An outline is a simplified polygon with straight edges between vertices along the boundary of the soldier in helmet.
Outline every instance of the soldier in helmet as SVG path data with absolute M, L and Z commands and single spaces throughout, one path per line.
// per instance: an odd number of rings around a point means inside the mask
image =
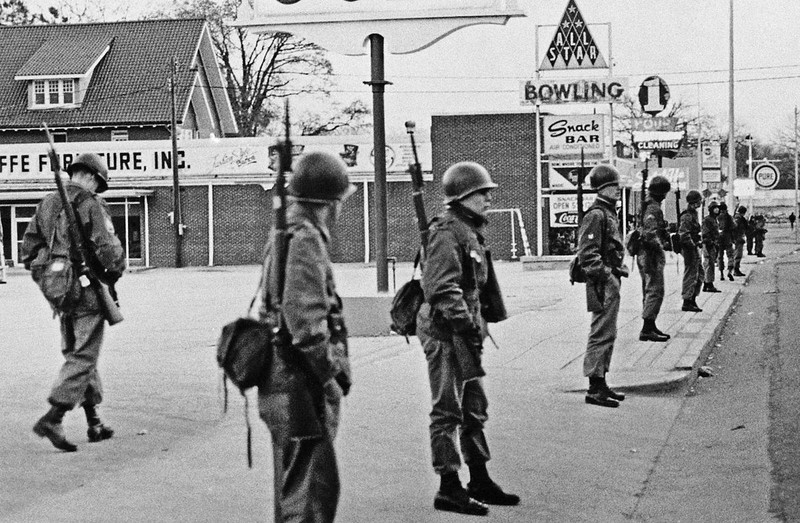
M 577 253 L 579 261 L 587 276 L 586 288 L 587 308 L 592 314 L 590 330 L 582 369 L 590 384 L 584 400 L 588 404 L 616 408 L 626 395 L 612 390 L 606 382 L 617 332 L 617 321 L 620 305 L 620 292 L 621 278 L 628 276 L 630 270 L 623 264 L 624 248 L 619 230 L 615 206 L 620 194 L 618 171 L 610 165 L 601 164 L 594 167 L 589 174 L 591 187 L 598 191 L 596 201 L 585 214 L 579 228 Z
M 670 183 L 665 177 L 658 175 L 653 177 L 648 188 L 648 195 L 644 204 L 643 221 L 641 231 L 641 248 L 637 261 L 642 281 L 643 309 L 642 313 L 643 325 L 639 335 L 640 341 L 649 341 L 664 342 L 671 338 L 656 326 L 656 320 L 662 304 L 665 292 L 664 284 L 665 254 L 665 247 L 669 245 L 669 239 L 661 205 L 670 189 Z
M 717 217 L 718 226 L 720 233 L 718 243 L 718 267 L 720 274 L 720 279 L 724 281 L 725 275 L 725 256 L 727 255 L 728 264 L 727 265 L 727 279 L 734 282 L 733 272 L 735 263 L 734 240 L 734 221 L 728 210 L 727 205 L 724 201 L 719 204 L 719 213 Z
M 704 277 L 703 292 L 722 292 L 713 285 L 715 274 L 714 270 L 717 257 L 717 248 L 719 240 L 719 231 L 717 219 L 719 212 L 719 203 L 716 201 L 711 201 L 708 205 L 708 213 L 703 220 L 701 227 L 701 231 L 703 246 L 703 263 Z
M 702 193 L 692 189 L 686 196 L 687 208 L 680 214 L 678 231 L 681 244 L 681 253 L 684 259 L 684 273 L 682 283 L 682 296 L 683 300 L 682 311 L 695 312 L 702 312 L 697 303 L 696 299 L 700 292 L 703 281 L 703 275 L 701 269 L 701 227 L 698 217 L 697 209 L 702 206 Z
M 744 245 L 746 241 L 746 233 L 748 226 L 747 220 L 745 217 L 747 210 L 746 206 L 739 206 L 734 217 L 734 232 L 733 236 L 734 240 L 734 270 L 733 275 L 739 277 L 746 276 L 741 270 L 741 261 L 743 257 Z
M 259 412 L 271 433 L 273 452 L 275 521 L 333 522 L 337 508 L 340 485 L 333 443 L 338 427 L 341 397 L 349 392 L 351 379 L 346 330 L 342 317 L 341 301 L 336 291 L 329 254 L 331 234 L 329 227 L 336 220 L 343 202 L 356 188 L 349 183 L 345 165 L 339 157 L 326 152 L 311 152 L 303 155 L 296 161 L 288 185 L 287 229 L 290 236 L 287 255 L 282 306 L 277 304 L 269 293 L 273 267 L 272 241 L 268 242 L 262 274 L 259 313 L 261 319 L 275 321 L 275 314 L 280 313 L 290 336 L 290 346 L 273 348 L 273 362 L 267 386 L 259 387 Z M 311 398 L 312 409 L 302 398 Z
M 490 458 L 489 448 L 484 433 L 488 404 L 482 380 L 485 373 L 481 365 L 483 341 L 487 334 L 484 309 L 490 298 L 485 296 L 490 276 L 490 259 L 484 240 L 486 213 L 492 201 L 492 190 L 497 187 L 484 167 L 474 162 L 458 162 L 446 170 L 442 180 L 446 211 L 431 222 L 429 239 L 424 258 L 421 283 L 425 298 L 417 317 L 417 332 L 426 356 L 432 399 L 430 438 L 433 469 L 440 477 L 440 487 L 434 499 L 435 509 L 482 516 L 488 513 L 487 504 L 516 505 L 520 497 L 505 492 L 489 476 L 486 465 Z M 462 457 L 469 469 L 470 481 L 464 490 L 458 475 Z
M 60 328 L 62 339 L 62 351 L 65 361 L 48 397 L 50 409 L 32 428 L 39 437 L 46 437 L 58 449 L 70 452 L 77 450 L 76 446 L 66 438 L 62 424 L 63 416 L 77 405 L 83 406 L 88 426 L 87 434 L 89 442 L 98 442 L 112 437 L 114 431 L 102 423 L 97 412 L 97 406 L 103 401 L 103 391 L 97 365 L 103 339 L 105 320 L 95 293 L 87 287 L 79 287 L 79 296 L 67 310 L 54 310 L 60 317 Z M 87 261 L 104 282 L 112 284 L 117 281 L 125 269 L 125 256 L 121 243 L 115 234 L 107 204 L 96 195 L 107 190 L 108 169 L 105 161 L 95 153 L 86 153 L 78 156 L 67 170 L 71 180 L 64 185 L 68 198 L 73 204 L 78 222 L 86 232 L 94 259 Z M 52 256 L 70 257 L 77 266 L 76 246 L 72 245 L 65 223 L 62 201 L 58 193 L 50 193 L 42 199 L 24 235 L 21 251 L 23 263 L 37 281 L 41 277 L 42 269 Z

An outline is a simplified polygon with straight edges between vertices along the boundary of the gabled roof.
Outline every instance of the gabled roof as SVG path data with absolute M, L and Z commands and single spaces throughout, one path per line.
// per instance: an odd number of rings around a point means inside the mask
M 74 77 L 86 75 L 90 70 L 106 53 L 113 39 L 107 35 L 94 35 L 87 38 L 75 38 L 68 35 L 58 35 L 45 41 L 17 72 L 15 78 L 19 80 L 28 78 L 41 77 L 56 77 L 69 75 Z
M 170 124 L 171 102 L 169 86 L 173 55 L 176 59 L 176 102 L 179 123 L 183 118 L 182 108 L 186 108 L 195 78 L 195 71 L 190 70 L 206 27 L 203 19 L 180 19 L 104 23 L 8 26 L 0 27 L 3 56 L 0 62 L 0 129 L 39 128 L 44 120 L 53 128 L 64 127 L 139 124 Z M 37 54 L 51 53 L 58 42 L 88 42 L 74 50 L 66 51 L 72 54 L 84 49 L 96 50 L 100 42 L 111 42 L 110 49 L 97 65 L 81 108 L 70 109 L 28 110 L 27 82 L 13 79 L 28 67 L 38 74 L 47 75 L 50 67 L 53 75 L 62 74 L 62 63 L 46 63 L 36 58 Z M 80 59 L 69 59 L 69 68 L 81 63 Z

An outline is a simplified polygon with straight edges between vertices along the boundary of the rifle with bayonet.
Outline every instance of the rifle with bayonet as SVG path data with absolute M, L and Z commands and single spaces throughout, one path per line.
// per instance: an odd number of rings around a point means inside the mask
M 75 209 L 69 199 L 61 177 L 61 169 L 59 157 L 56 152 L 52 135 L 45 123 L 44 127 L 49 146 L 48 155 L 58 191 L 68 223 L 68 227 L 71 243 L 79 257 L 78 278 L 82 287 L 89 287 L 95 294 L 103 315 L 110 325 L 114 325 L 124 320 L 120 311 L 113 285 L 105 286 L 102 282 L 93 262 L 94 257 L 89 248 L 90 243 L 85 230 L 78 220 Z
M 291 234 L 288 230 L 287 217 L 286 174 L 292 170 L 292 144 L 290 136 L 289 102 L 285 102 L 285 116 L 284 123 L 285 133 L 284 140 L 277 144 L 279 164 L 274 188 L 275 194 L 273 201 L 274 215 L 274 228 L 272 244 L 272 267 L 270 271 L 270 288 L 271 300 L 275 307 L 276 322 L 273 328 L 273 345 L 287 365 L 303 374 L 310 394 L 315 416 L 321 422 L 325 417 L 324 394 L 324 386 L 314 373 L 304 355 L 292 348 L 292 337 L 285 323 L 282 308 L 285 285 L 288 251 Z M 304 416 L 307 412 L 294 412 L 293 415 Z M 299 389 L 294 393 L 303 394 Z M 299 406 L 295 403 L 294 408 Z

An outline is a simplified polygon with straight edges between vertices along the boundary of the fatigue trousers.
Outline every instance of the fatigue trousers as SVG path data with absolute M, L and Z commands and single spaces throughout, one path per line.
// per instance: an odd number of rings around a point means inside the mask
M 715 276 L 715 264 L 717 257 L 717 250 L 716 246 L 703 245 L 703 257 L 704 283 L 710 284 L 714 282 Z
M 48 398 L 49 404 L 70 410 L 79 404 L 98 405 L 103 400 L 101 380 L 97 370 L 97 365 L 104 334 L 105 320 L 99 308 L 96 296 L 90 289 L 84 287 L 81 299 L 72 313 L 63 313 L 60 318 L 60 328 L 62 340 L 62 353 L 65 359 Z
M 764 240 L 763 236 L 757 235 L 756 235 L 754 239 L 755 247 L 755 253 L 756 255 L 763 254 L 763 246 Z
M 618 276 L 611 275 L 604 286 L 603 309 L 592 313 L 590 329 L 587 346 L 583 363 L 583 372 L 586 377 L 604 377 L 610 368 L 611 358 L 617 334 L 617 322 L 620 305 L 620 289 L 621 281 Z
M 721 273 L 725 267 L 725 256 L 727 255 L 728 262 L 727 267 L 728 272 L 733 272 L 735 265 L 735 251 L 734 247 L 732 243 L 718 247 L 718 266 Z
M 459 447 L 466 465 L 479 465 L 490 460 L 490 453 L 484 432 L 484 426 L 488 418 L 488 401 L 480 377 L 464 381 L 460 377 L 452 343 L 432 338 L 421 332 L 417 332 L 427 359 L 432 401 L 430 436 L 433 469 L 438 474 L 458 471 L 461 466 L 461 457 Z
M 665 256 L 663 251 L 654 252 L 642 251 L 637 258 L 637 264 L 639 268 L 642 282 L 642 297 L 643 301 L 642 318 L 655 320 L 659 314 L 665 293 L 664 275 L 665 263 Z
M 340 490 L 340 483 L 334 448 L 334 441 L 338 426 L 342 393 L 338 384 L 331 380 L 325 385 L 325 427 L 324 434 L 315 437 L 301 438 L 286 437 L 285 431 L 270 428 L 272 440 L 274 480 L 274 523 L 332 523 L 335 518 Z M 270 396 L 259 394 L 259 401 L 262 418 L 264 418 L 265 402 L 270 401 Z
M 752 254 L 752 252 L 754 239 L 753 234 L 747 234 L 746 237 L 746 242 L 748 256 Z
M 734 270 L 740 271 L 741 261 L 743 257 L 744 245 L 744 241 L 738 241 L 735 243 L 734 254 Z
M 693 300 L 699 295 L 703 282 L 703 275 L 701 269 L 701 261 L 699 247 L 683 247 L 682 252 L 684 260 L 684 271 L 682 283 L 682 298 L 685 300 Z

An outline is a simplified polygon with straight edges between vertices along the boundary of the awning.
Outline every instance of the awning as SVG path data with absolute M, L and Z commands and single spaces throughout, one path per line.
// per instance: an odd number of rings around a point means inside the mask
M 0 191 L 0 202 L 33 200 L 37 201 L 41 200 L 44 196 L 52 191 L 43 191 Z M 100 195 L 106 200 L 122 198 L 133 198 L 152 195 L 154 191 L 146 189 L 110 189 Z

